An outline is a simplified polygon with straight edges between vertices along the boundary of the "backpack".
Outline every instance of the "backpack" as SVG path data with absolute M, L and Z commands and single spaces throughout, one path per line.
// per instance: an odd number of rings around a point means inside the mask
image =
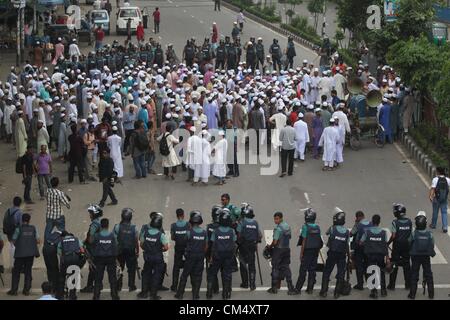
M 160 142 L 159 146 L 160 154 L 163 156 L 168 156 L 170 153 L 169 147 L 167 141 L 167 135 L 163 135 L 163 136 Z
M 140 134 L 136 134 L 135 138 L 135 142 L 137 149 L 141 151 L 145 151 L 148 149 L 149 143 L 149 142 L 146 135 Z
M 443 202 L 447 201 L 449 190 L 447 179 L 446 177 L 439 177 L 435 188 L 435 199 L 439 202 Z
M 17 174 L 23 174 L 23 164 L 22 157 L 18 157 L 16 161 L 15 170 Z
M 3 233 L 7 235 L 8 237 L 12 237 L 16 228 L 15 218 L 15 214 L 17 211 L 19 209 L 16 209 L 16 211 L 12 212 L 10 207 L 5 213 L 3 221 Z

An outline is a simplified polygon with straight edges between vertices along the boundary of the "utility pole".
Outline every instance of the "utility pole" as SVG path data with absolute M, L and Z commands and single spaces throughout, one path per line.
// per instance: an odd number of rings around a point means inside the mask
M 323 15 L 322 32 L 322 38 L 324 38 L 326 33 L 325 34 L 326 24 L 326 1 L 328 0 L 323 0 Z
M 33 19 L 33 34 L 36 35 L 38 34 L 37 25 L 37 0 L 34 0 L 34 4 L 33 8 L 34 6 Z
M 22 8 L 20 8 L 20 28 L 21 26 L 20 34 L 21 38 L 20 36 L 21 43 L 20 41 L 21 58 L 20 62 L 23 63 L 24 61 L 24 42 L 25 38 L 24 27 L 25 21 L 24 17 L 25 9 L 24 7 Z

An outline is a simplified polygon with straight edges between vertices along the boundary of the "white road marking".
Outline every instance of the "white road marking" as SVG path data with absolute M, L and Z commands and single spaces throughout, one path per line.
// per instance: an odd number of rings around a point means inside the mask
M 191 16 L 192 18 L 196 18 L 192 15 Z
M 169 206 L 170 198 L 168 195 L 166 198 L 165 204 L 165 208 L 168 208 Z
M 305 191 L 304 196 L 308 204 L 310 204 L 311 203 L 309 197 L 308 192 L 307 194 Z
M 200 22 L 202 25 L 204 23 L 201 19 Z
M 270 245 L 272 243 L 273 239 L 273 230 L 264 230 L 264 237 L 266 244 L 266 245 Z M 272 268 L 271 261 L 268 261 L 270 268 Z
M 441 252 L 438 248 L 439 247 L 435 246 L 435 250 L 436 256 L 431 258 L 431 264 L 447 264 L 447 261 Z
M 182 11 L 185 13 L 188 11 L 184 10 Z
M 157 37 L 161 40 L 163 38 L 160 36 Z

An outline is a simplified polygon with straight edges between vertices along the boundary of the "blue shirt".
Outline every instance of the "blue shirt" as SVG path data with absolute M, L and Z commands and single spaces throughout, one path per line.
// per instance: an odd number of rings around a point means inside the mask
M 308 234 L 307 228 L 307 224 L 308 225 L 312 227 L 316 227 L 318 225 L 314 223 L 306 223 L 302 226 L 301 235 L 304 238 L 306 238 Z
M 138 120 L 142 120 L 144 123 L 144 127 L 145 131 L 148 131 L 148 112 L 145 108 L 141 108 L 139 111 L 138 116 Z
M 132 113 L 128 112 L 124 114 L 123 123 L 124 130 L 134 130 L 134 124 L 136 120 L 137 116 L 138 115 L 134 112 Z M 148 120 L 148 117 L 147 118 Z

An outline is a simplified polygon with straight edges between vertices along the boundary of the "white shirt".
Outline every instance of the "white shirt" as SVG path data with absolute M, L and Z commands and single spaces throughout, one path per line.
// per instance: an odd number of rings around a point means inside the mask
M 431 188 L 436 188 L 437 184 L 439 178 L 444 177 L 446 176 L 441 175 L 441 176 L 434 177 L 432 180 Z M 446 177 L 447 181 L 449 187 L 450 189 L 450 178 Z

